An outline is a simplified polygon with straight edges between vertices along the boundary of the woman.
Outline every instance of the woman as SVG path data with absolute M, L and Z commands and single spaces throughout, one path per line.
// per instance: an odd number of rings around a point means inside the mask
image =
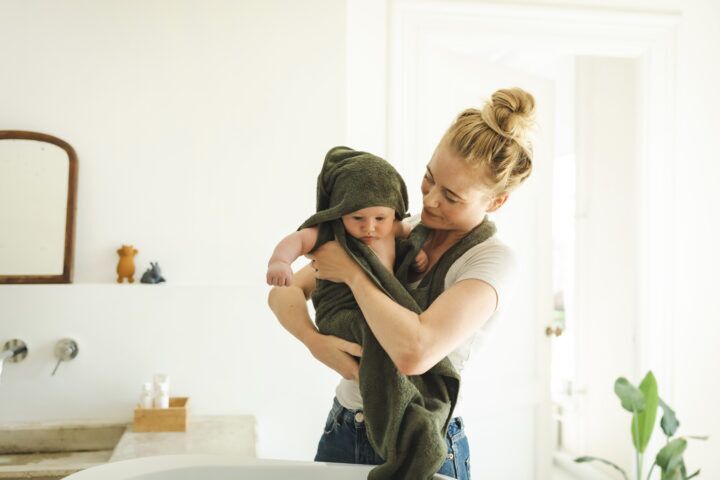
M 315 460 L 330 462 L 380 464 L 383 460 L 368 443 L 363 424 L 362 403 L 358 385 L 358 358 L 362 355 L 361 346 L 330 336 L 321 335 L 314 326 L 306 306 L 318 278 L 349 285 L 371 330 L 400 372 L 406 375 L 421 375 L 447 356 L 460 373 L 471 354 L 473 341 L 480 330 L 506 300 L 512 281 L 514 262 L 511 250 L 494 235 L 470 247 L 458 255 L 457 248 L 461 240 L 477 230 L 487 219 L 486 214 L 497 210 L 507 201 L 509 194 L 530 175 L 532 168 L 532 151 L 526 136 L 534 114 L 534 98 L 522 89 L 497 90 L 481 110 L 468 108 L 458 116 L 440 141 L 428 165 L 422 182 L 423 208 L 421 215 L 410 219 L 411 227 L 420 222 L 431 230 L 422 248 L 428 257 L 427 273 L 445 257 L 452 258 L 451 267 L 444 272 L 444 289 L 420 315 L 406 309 L 386 296 L 336 242 L 325 243 L 312 254 L 312 262 L 297 273 L 293 287 L 275 288 L 270 293 L 269 304 L 283 326 L 307 346 L 316 358 L 342 375 Z M 447 434 L 448 456 L 439 473 L 456 478 L 469 478 L 469 448 L 461 417 L 457 415 L 450 423 Z M 425 273 L 417 273 L 408 288 L 418 288 Z M 463 408 L 459 405 L 455 410 L 456 415 Z

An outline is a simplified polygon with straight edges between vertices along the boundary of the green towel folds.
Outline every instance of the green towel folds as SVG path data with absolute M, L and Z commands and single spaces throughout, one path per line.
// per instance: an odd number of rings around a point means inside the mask
M 460 376 L 446 357 L 423 375 L 407 376 L 399 372 L 371 331 L 348 286 L 319 279 L 312 298 L 316 313 L 316 324 L 321 333 L 336 336 L 362 345 L 363 353 L 359 366 L 360 385 L 368 437 L 372 446 L 387 462 L 370 470 L 369 480 L 430 480 L 445 461 L 447 451 L 445 436 L 459 392 Z M 471 247 L 490 237 L 496 229 L 487 218 L 476 228 L 446 252 L 411 294 L 405 287 L 414 259 L 431 230 L 419 224 L 407 240 L 396 242 L 395 274 L 388 271 L 368 246 L 346 234 L 341 216 L 360 209 L 375 206 L 385 206 L 395 209 L 397 218 L 406 218 L 408 202 L 405 184 L 399 174 L 389 163 L 369 153 L 355 151 L 346 147 L 335 147 L 328 152 L 317 184 L 317 213 L 308 219 L 300 228 L 318 225 L 321 231 L 316 246 L 335 238 L 381 290 L 397 303 L 418 314 L 444 291 L 444 279 L 452 263 Z

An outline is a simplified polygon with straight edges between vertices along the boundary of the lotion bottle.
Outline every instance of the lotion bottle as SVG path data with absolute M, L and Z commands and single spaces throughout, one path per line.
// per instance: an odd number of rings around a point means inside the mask
M 142 391 L 139 402 L 139 407 L 144 409 L 148 409 L 153 407 L 153 388 L 151 382 L 147 382 L 143 384 Z

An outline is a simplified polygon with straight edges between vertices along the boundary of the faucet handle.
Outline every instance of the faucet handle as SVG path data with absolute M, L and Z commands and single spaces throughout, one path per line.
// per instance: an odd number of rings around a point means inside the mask
M 58 361 L 56 365 L 51 374 L 51 376 L 54 376 L 60 365 L 63 360 L 62 359 L 58 359 Z
M 66 338 L 58 341 L 55 346 L 55 356 L 59 359 L 51 375 L 55 375 L 56 372 L 60 365 L 64 361 L 69 361 L 75 358 L 79 351 L 78 343 L 71 339 Z

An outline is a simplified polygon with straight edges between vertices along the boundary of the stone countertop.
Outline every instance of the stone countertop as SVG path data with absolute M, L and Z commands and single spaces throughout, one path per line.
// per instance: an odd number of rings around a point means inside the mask
M 255 417 L 250 415 L 228 416 L 195 416 L 191 415 L 188 420 L 187 432 L 161 432 L 139 433 L 133 432 L 131 425 L 119 441 L 109 461 L 111 462 L 149 456 L 190 453 L 195 454 L 226 454 L 235 455 L 239 457 L 256 458 L 256 448 Z
M 228 454 L 238 458 L 256 458 L 255 417 L 250 415 L 234 416 L 197 416 L 191 415 L 188 420 L 188 428 L 186 432 L 137 433 L 132 431 L 132 424 L 128 425 L 123 422 L 110 424 L 108 428 L 118 428 L 115 439 L 120 438 L 116 445 L 114 438 L 110 440 L 104 429 L 98 429 L 98 422 L 84 422 L 68 424 L 58 422 L 33 425 L 5 426 L 6 442 L 17 448 L 0 455 L 0 479 L 27 479 L 50 480 L 59 479 L 81 470 L 111 462 L 143 457 L 172 454 Z M 52 453 L 32 453 L 32 446 L 41 446 L 59 435 L 63 437 L 63 451 Z M 89 439 L 81 434 L 88 428 L 101 437 Z M 99 448 L 89 452 L 87 442 Z M 41 435 L 50 436 L 49 440 Z

